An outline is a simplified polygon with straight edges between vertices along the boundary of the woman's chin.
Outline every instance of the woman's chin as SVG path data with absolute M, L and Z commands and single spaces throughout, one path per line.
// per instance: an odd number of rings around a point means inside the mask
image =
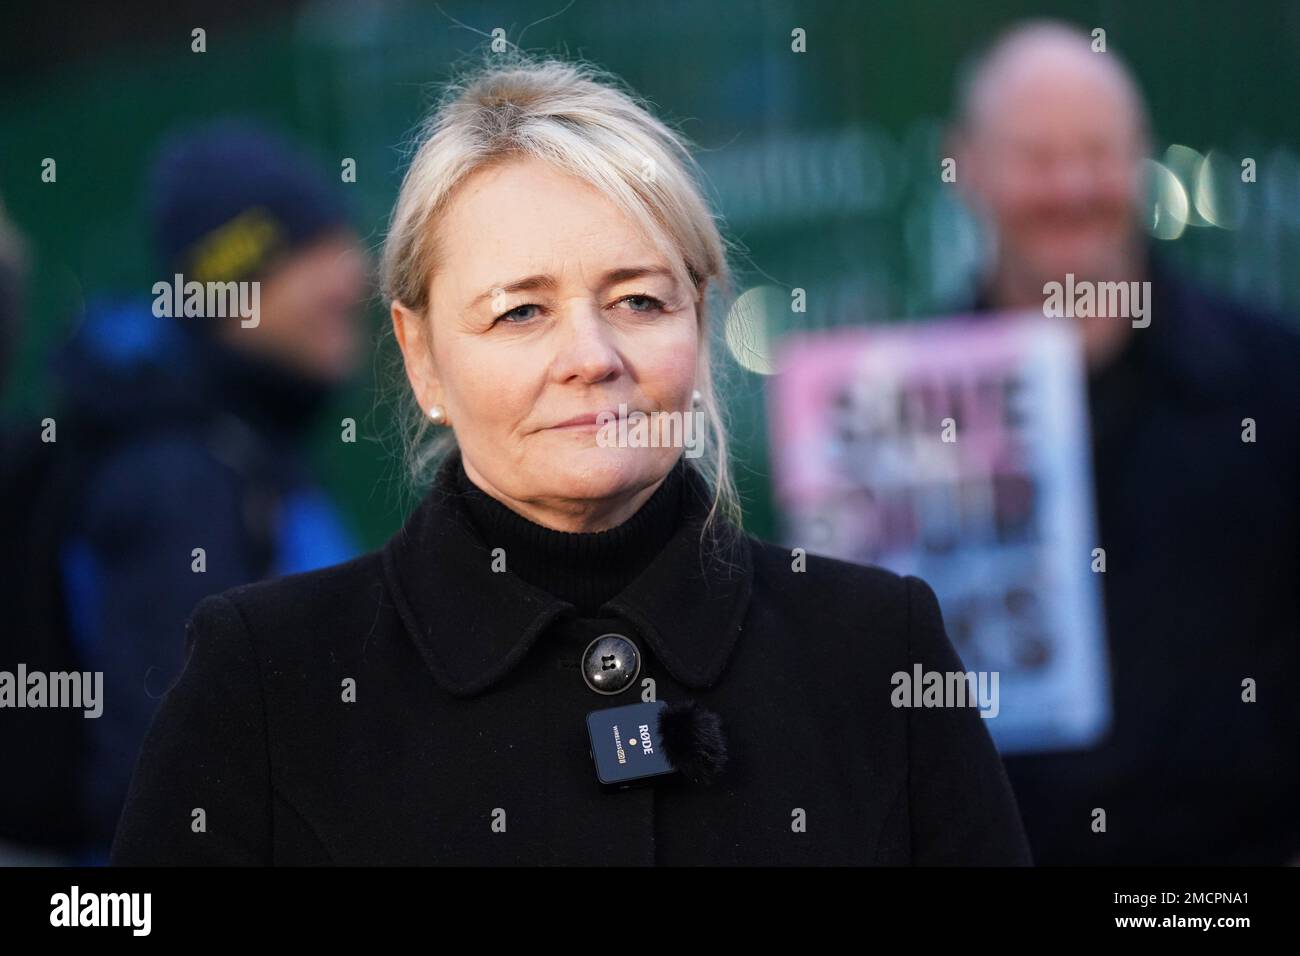
M 589 446 L 555 451 L 542 465 L 547 473 L 546 483 L 554 487 L 559 495 L 569 498 L 604 500 L 627 494 L 633 494 L 663 478 L 671 468 L 680 452 L 670 448 L 625 448 Z

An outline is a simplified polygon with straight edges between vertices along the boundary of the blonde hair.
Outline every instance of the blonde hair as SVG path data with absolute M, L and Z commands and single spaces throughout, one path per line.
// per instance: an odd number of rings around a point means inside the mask
M 436 225 L 459 184 L 475 171 L 515 158 L 539 158 L 597 188 L 634 220 L 672 265 L 679 281 L 696 290 L 701 362 L 696 382 L 708 425 L 702 456 L 690 460 L 713 493 L 706 528 L 720 515 L 739 526 L 742 514 L 730 473 L 726 429 L 716 391 L 717 372 L 710 358 L 722 350 L 711 346 L 709 292 L 721 301 L 730 294 L 730 273 L 723 238 L 701 188 L 702 176 L 684 138 L 660 121 L 614 78 L 585 64 L 529 59 L 517 53 L 506 64 L 487 67 L 448 85 L 438 105 L 419 130 L 388 229 L 381 261 L 381 290 L 386 302 L 398 301 L 430 322 L 428 293 L 438 262 Z M 404 393 L 404 454 L 413 480 L 421 486 L 456 443 L 451 428 L 434 429 L 409 387 Z

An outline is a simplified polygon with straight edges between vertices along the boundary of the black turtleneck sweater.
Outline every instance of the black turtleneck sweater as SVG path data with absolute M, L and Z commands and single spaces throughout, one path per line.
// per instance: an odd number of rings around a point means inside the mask
M 619 526 L 601 532 L 571 533 L 549 529 L 518 514 L 476 486 L 467 475 L 461 462 L 456 466 L 456 481 L 464 507 L 478 531 L 490 548 L 504 548 L 508 569 L 529 583 L 573 605 L 578 615 L 593 616 L 603 604 L 629 586 L 661 551 L 679 525 L 683 513 L 684 461 L 679 460 L 656 490 L 636 513 Z

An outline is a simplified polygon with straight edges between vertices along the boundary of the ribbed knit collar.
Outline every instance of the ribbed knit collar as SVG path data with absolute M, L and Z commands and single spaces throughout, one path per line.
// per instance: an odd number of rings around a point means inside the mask
M 507 573 L 499 573 L 489 546 L 473 522 L 457 488 L 458 461 L 446 461 L 438 471 L 429 492 L 382 549 L 385 580 L 405 627 L 438 684 L 456 696 L 473 696 L 492 689 L 524 659 L 542 634 L 574 609 L 573 605 L 522 579 L 507 558 Z M 719 679 L 741 635 L 753 587 L 752 539 L 723 519 L 707 536 L 703 528 L 711 503 L 711 491 L 695 468 L 682 464 L 681 473 L 682 517 L 671 537 L 634 581 L 600 607 L 600 616 L 622 620 L 634 640 L 641 639 L 678 682 L 692 689 L 707 689 Z
M 491 549 L 502 548 L 508 570 L 533 585 L 574 606 L 579 614 L 591 615 L 635 580 L 673 536 L 683 517 L 683 458 L 673 467 L 658 488 L 636 513 L 618 526 L 604 531 L 587 533 L 569 533 L 546 528 L 518 514 L 473 484 L 459 460 L 456 467 L 456 482 L 463 503 L 477 531 Z

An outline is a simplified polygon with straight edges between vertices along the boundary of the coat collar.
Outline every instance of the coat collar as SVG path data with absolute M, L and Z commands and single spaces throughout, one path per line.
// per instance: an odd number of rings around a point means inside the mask
M 1151 283 L 1151 324 L 1146 329 L 1134 329 L 1129 348 L 1140 348 L 1143 355 L 1166 380 L 1176 385 L 1189 400 L 1200 401 L 1237 397 L 1252 384 L 1250 365 L 1234 320 L 1238 318 L 1236 307 L 1206 292 L 1182 277 L 1172 267 L 1152 239 L 1145 246 L 1146 277 Z M 985 318 L 997 313 L 988 283 L 984 281 L 978 284 L 969 308 L 955 311 L 973 312 L 976 317 Z
M 459 500 L 454 478 L 459 459 L 454 455 L 442 464 L 428 493 L 400 529 L 382 548 L 384 575 L 404 626 L 439 685 L 456 696 L 478 695 L 504 678 L 525 656 L 544 631 L 574 607 L 508 572 L 494 572 L 492 554 Z M 708 688 L 720 677 L 737 639 L 751 597 L 753 571 L 748 537 L 726 523 L 702 545 L 701 530 L 709 500 L 706 486 L 696 471 L 688 466 L 683 497 L 685 513 L 677 531 L 641 575 L 601 608 L 602 615 L 622 619 L 641 637 L 678 683 L 696 690 Z

